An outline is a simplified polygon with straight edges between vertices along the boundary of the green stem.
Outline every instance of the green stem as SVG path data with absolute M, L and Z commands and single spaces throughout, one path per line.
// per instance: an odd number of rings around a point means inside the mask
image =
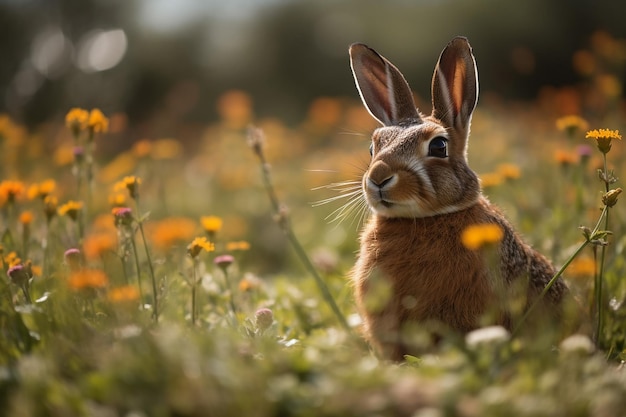
M 153 316 L 156 323 L 158 323 L 159 316 L 158 305 L 158 295 L 156 279 L 152 263 L 149 249 L 145 235 L 142 222 L 140 221 L 138 224 L 145 250 L 152 282 L 153 296 Z
M 143 294 L 141 280 L 141 271 L 139 261 L 138 252 L 135 240 L 133 231 L 130 229 L 130 240 L 133 251 L 133 256 L 135 261 L 135 265 L 137 277 L 137 283 L 140 296 L 140 306 L 143 310 Z
M 597 287 L 595 290 L 596 300 L 595 299 L 597 318 L 597 326 L 595 336 L 596 343 L 600 343 L 600 338 L 603 333 L 604 317 L 604 287 L 604 275 L 603 277 L 606 251 L 606 245 L 602 245 L 600 252 L 600 262 L 598 276 L 595 283 Z M 608 170 L 606 153 L 603 153 L 603 163 L 605 183 L 605 192 L 609 193 L 610 185 L 608 179 Z M 609 219 L 608 206 L 605 206 L 603 213 L 606 212 L 604 230 L 609 230 Z
M 195 258 L 193 260 L 193 268 L 192 274 L 193 272 L 191 291 L 191 313 L 192 325 L 196 326 L 195 325 L 196 321 L 196 296 L 197 274 L 197 262 Z
M 280 223 L 289 242 L 293 247 L 298 257 L 313 277 L 325 301 L 330 307 L 342 326 L 348 331 L 351 331 L 350 327 L 335 301 L 328 287 L 319 274 L 302 246 L 293 231 L 286 216 L 282 212 L 281 206 L 272 183 L 269 169 L 269 165 L 266 161 L 263 152 L 256 153 L 261 161 L 263 182 L 274 211 L 282 219 Z

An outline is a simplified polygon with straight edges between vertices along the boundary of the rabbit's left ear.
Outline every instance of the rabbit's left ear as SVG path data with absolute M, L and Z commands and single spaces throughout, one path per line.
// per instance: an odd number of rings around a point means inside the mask
M 440 120 L 449 127 L 460 129 L 467 129 L 478 99 L 478 77 L 475 60 L 468 40 L 463 37 L 455 37 L 442 52 L 434 72 L 432 83 L 432 94 L 433 116 Z
M 351 66 L 355 81 L 364 105 L 373 117 L 386 126 L 421 123 L 422 121 L 416 108 L 410 88 L 404 77 L 398 69 L 386 59 L 364 44 L 357 44 L 350 45 L 349 49 Z

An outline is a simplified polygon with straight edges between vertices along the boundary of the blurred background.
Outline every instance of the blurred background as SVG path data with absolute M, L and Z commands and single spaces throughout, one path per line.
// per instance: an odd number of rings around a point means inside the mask
M 347 45 L 356 41 L 368 43 L 400 67 L 419 96 L 428 97 L 430 75 L 439 52 L 453 36 L 461 34 L 470 38 L 479 64 L 482 93 L 497 92 L 502 98 L 534 99 L 545 86 L 571 85 L 581 78 L 575 60 L 577 50 L 588 47 L 592 33 L 602 31 L 617 39 L 625 37 L 624 4 L 614 0 L 527 0 L 514 2 L 497 0 L 393 0 L 385 2 L 365 0 L 0 0 L 0 49 L 3 55 L 0 70 L 0 112 L 30 127 L 51 119 L 61 119 L 69 107 L 101 108 L 106 114 L 123 113 L 129 126 L 139 129 L 139 135 L 151 135 L 151 129 L 159 129 L 159 135 L 176 134 L 182 122 L 210 122 L 218 117 L 216 99 L 231 89 L 245 90 L 255 103 L 255 113 L 260 117 L 275 116 L 288 123 L 300 122 L 314 97 L 329 96 L 356 97 L 347 57 Z

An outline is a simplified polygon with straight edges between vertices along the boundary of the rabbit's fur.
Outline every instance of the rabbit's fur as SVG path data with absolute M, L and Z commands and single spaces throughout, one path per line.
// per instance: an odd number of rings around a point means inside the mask
M 537 297 L 555 273 L 555 269 L 547 259 L 524 243 L 505 218 L 481 193 L 478 177 L 467 164 L 467 148 L 471 117 L 478 99 L 478 77 L 472 50 L 466 38 L 456 37 L 443 50 L 435 69 L 432 81 L 432 114 L 426 117 L 417 110 L 408 84 L 398 69 L 373 50 L 361 43 L 350 46 L 351 65 L 358 90 L 367 109 L 383 126 L 372 134 L 372 160 L 362 179 L 363 193 L 372 213 L 361 235 L 359 258 L 352 272 L 357 305 L 363 318 L 365 336 L 385 356 L 399 361 L 406 354 L 415 353 L 412 338 L 420 328 L 439 329 L 467 332 L 487 322 L 499 324 L 511 329 L 520 315 Z M 461 236 L 464 229 L 475 224 L 497 224 L 503 231 L 503 238 L 495 249 L 471 250 L 462 245 Z M 564 280 L 558 279 L 543 298 L 538 317 L 545 322 L 559 321 L 562 315 L 562 302 L 569 292 Z

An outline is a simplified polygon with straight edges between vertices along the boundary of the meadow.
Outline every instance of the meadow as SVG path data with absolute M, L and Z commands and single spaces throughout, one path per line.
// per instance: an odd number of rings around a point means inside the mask
M 216 104 L 221 120 L 188 130 L 184 137 L 130 137 L 125 115 L 78 108 L 63 110 L 65 116 L 29 130 L 6 115 L 0 116 L 0 220 L 2 273 L 0 293 L 0 416 L 197 416 L 224 415 L 285 416 L 501 416 L 621 416 L 626 408 L 626 296 L 625 231 L 626 213 L 620 187 L 626 167 L 626 149 L 619 132 L 625 129 L 626 111 L 620 76 L 626 63 L 626 43 L 599 33 L 591 48 L 574 57 L 582 82 L 572 87 L 546 87 L 533 103 L 507 101 L 492 93 L 482 95 L 473 122 L 469 154 L 470 164 L 480 175 L 485 194 L 500 207 L 529 243 L 552 259 L 588 313 L 592 324 L 589 333 L 573 335 L 554 347 L 491 327 L 445 341 L 434 351 L 393 364 L 377 357 L 362 340 L 347 273 L 355 259 L 359 229 L 368 214 L 360 205 L 343 205 L 350 197 L 340 198 L 342 182 L 358 179 L 368 163 L 369 134 L 377 126 L 357 98 L 320 97 L 310 104 L 308 115 L 300 124 L 289 125 L 276 118 L 255 118 L 255 102 L 245 91 L 227 91 Z M 430 103 L 420 99 L 420 107 L 427 111 Z

